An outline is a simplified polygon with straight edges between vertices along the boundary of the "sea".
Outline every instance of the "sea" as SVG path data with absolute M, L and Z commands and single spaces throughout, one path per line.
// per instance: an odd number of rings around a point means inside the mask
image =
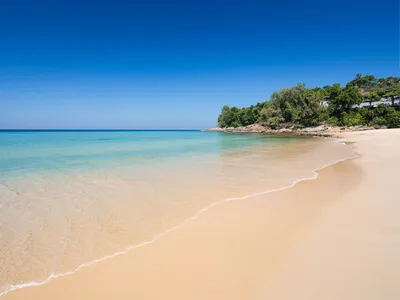
M 139 247 L 146 247 L 163 236 L 197 218 L 217 205 L 223 205 L 231 201 L 250 201 L 256 195 L 274 193 L 293 186 L 303 180 L 317 179 L 317 170 L 352 156 L 351 149 L 337 140 L 286 135 L 242 134 L 180 130 L 163 131 L 151 130 L 1 130 L 0 135 L 0 295 L 27 286 L 44 284 L 53 278 L 70 274 L 96 262 L 132 251 Z

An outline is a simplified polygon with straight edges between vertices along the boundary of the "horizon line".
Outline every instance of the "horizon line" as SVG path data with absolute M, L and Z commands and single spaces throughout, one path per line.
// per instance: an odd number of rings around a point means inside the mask
M 203 130 L 199 128 L 197 129 L 176 129 L 172 128 L 166 129 L 156 129 L 158 128 L 150 129 L 118 129 L 96 128 L 58 128 L 60 129 L 54 128 L 32 128 L 34 129 L 28 128 L 0 128 L 0 131 L 199 131 Z

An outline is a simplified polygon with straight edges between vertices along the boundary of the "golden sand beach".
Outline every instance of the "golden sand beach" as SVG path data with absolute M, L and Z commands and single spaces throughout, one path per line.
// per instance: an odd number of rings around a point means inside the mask
M 53 279 L 42 285 L 12 291 L 0 298 L 5 300 L 14 299 L 83 299 L 87 300 L 118 299 L 212 299 L 339 300 L 400 300 L 400 196 L 398 192 L 400 159 L 400 129 L 345 133 L 341 137 L 351 145 L 359 157 L 335 164 L 318 171 L 318 179 L 299 182 L 294 187 L 240 201 L 232 201 L 216 206 L 152 243 L 122 255 L 96 263 L 72 274 Z

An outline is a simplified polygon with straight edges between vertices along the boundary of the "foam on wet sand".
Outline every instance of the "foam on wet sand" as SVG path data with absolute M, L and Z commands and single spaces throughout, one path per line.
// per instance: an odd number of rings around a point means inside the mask
M 400 277 L 400 203 L 397 188 L 399 180 L 398 171 L 400 164 L 400 130 L 381 130 L 375 131 L 347 133 L 343 136 L 361 157 L 337 163 L 318 171 L 318 179 L 302 181 L 290 188 L 271 193 L 260 194 L 242 201 L 231 201 L 215 206 L 154 242 L 123 255 L 102 261 L 82 269 L 76 273 L 51 280 L 43 285 L 15 290 L 2 297 L 6 299 L 308 299 L 400 299 L 400 287 L 397 282 Z

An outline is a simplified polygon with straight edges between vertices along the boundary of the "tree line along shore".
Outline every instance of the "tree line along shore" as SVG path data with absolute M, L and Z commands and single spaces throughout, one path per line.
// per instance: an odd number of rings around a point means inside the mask
M 369 127 L 382 128 L 400 128 L 400 77 L 377 78 L 372 75 L 363 76 L 358 73 L 355 78 L 343 86 L 338 83 L 322 87 L 308 88 L 302 83 L 290 88 L 284 88 L 272 94 L 269 100 L 246 107 L 240 108 L 226 105 L 222 107 L 221 113 L 218 117 L 218 127 L 213 130 L 222 131 L 235 131 L 235 128 L 256 128 L 260 132 L 263 127 L 266 131 L 270 130 L 301 129 L 312 127 L 326 128 L 332 126 L 360 128 Z

